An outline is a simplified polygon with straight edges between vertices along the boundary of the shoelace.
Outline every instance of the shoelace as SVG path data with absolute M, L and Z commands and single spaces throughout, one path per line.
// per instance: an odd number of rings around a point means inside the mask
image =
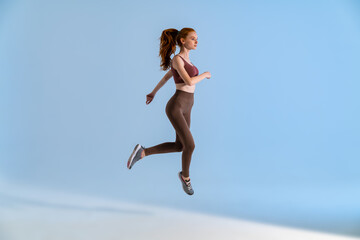
M 188 180 L 184 180 L 186 185 L 187 185 L 188 189 L 191 189 L 192 188 L 191 184 L 190 179 Z

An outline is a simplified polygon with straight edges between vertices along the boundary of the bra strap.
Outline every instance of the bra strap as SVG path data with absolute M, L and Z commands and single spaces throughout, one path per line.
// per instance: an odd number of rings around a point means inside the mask
M 177 55 L 181 57 L 184 62 L 188 64 L 192 67 L 194 67 L 194 65 L 190 65 L 184 58 L 179 55 Z

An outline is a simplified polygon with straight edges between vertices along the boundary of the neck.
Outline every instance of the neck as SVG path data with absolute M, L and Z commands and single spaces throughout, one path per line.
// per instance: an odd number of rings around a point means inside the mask
M 181 49 L 179 54 L 184 57 L 188 59 L 189 59 L 189 55 L 190 51 L 189 49 L 184 48 L 182 49 Z

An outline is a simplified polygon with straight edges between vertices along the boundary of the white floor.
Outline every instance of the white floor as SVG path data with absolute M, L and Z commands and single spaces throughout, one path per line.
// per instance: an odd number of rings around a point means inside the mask
M 40 190 L 0 188 L 0 240 L 75 240 L 83 239 L 90 240 L 95 239 L 108 240 L 112 239 L 121 240 L 144 239 L 149 240 L 153 239 L 160 240 L 194 239 L 198 240 L 227 239 L 258 240 L 274 239 L 279 240 L 331 240 L 360 239 L 282 227 L 246 221 L 224 218 L 208 215 L 163 208 L 133 204 L 85 196 L 78 196 L 56 192 Z

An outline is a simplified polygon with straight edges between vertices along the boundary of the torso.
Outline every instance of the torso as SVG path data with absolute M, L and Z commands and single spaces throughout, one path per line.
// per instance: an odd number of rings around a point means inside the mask
M 176 83 L 175 86 L 176 84 L 176 89 L 191 93 L 194 93 L 195 89 L 195 85 L 191 86 L 184 83 Z M 187 60 L 185 60 L 189 65 L 194 66 Z M 176 70 L 175 67 L 174 69 Z
M 184 83 L 176 83 L 178 84 L 174 84 L 176 85 L 176 89 L 191 93 L 194 93 L 195 89 L 195 85 L 191 86 L 187 85 Z

